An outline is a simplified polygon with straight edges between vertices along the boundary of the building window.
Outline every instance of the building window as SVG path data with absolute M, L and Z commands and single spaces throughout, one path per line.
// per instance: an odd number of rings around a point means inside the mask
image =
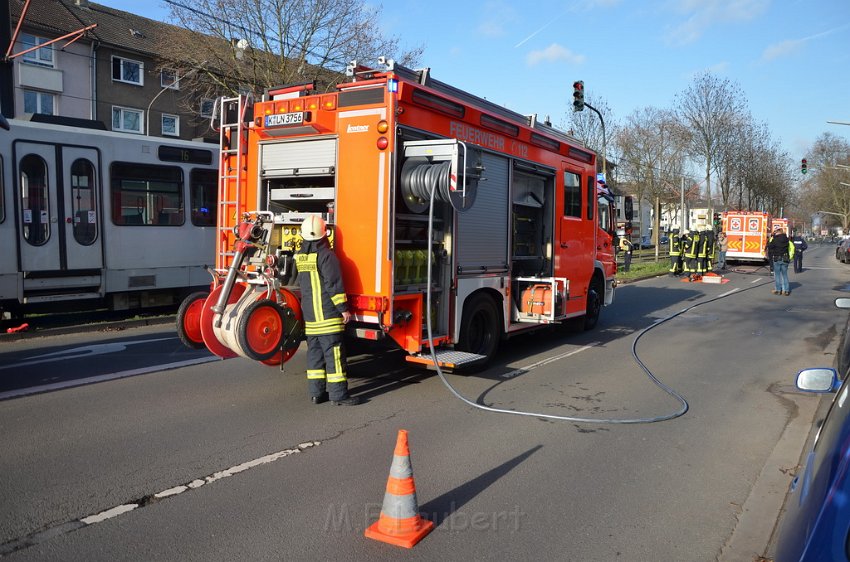
M 137 133 L 142 133 L 141 125 L 143 120 L 143 112 L 139 110 L 113 106 L 112 111 L 112 130 L 119 131 Z
M 23 61 L 27 63 L 52 67 L 54 66 L 53 53 L 52 47 L 48 46 L 27 53 L 22 56 Z M 24 33 L 21 33 L 20 40 L 24 51 L 45 43 L 50 40 L 43 38 Z
M 166 88 L 178 90 L 179 88 L 179 77 L 177 71 L 169 69 L 165 69 L 161 71 L 161 87 Z
M 24 90 L 24 113 L 36 114 L 55 115 L 55 96 L 52 94 L 31 90 Z
M 200 107 L 200 113 L 201 117 L 212 117 L 215 101 L 216 100 L 205 98 L 201 100 Z
M 143 85 L 144 65 L 142 62 L 112 56 L 112 77 L 114 81 L 119 81 L 139 85 Z
M 179 117 L 175 115 L 163 114 L 162 117 L 162 134 L 172 136 L 179 136 Z

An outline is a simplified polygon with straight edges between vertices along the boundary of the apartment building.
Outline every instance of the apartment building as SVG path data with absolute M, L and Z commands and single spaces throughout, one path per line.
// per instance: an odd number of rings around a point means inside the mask
M 13 30 L 24 15 L 13 50 L 14 118 L 42 119 L 46 116 L 100 121 L 107 130 L 184 139 L 217 139 L 217 135 L 210 130 L 208 117 L 213 107 L 212 99 L 193 99 L 191 93 L 181 90 L 179 75 L 164 64 L 158 48 L 158 40 L 174 26 L 83 0 L 31 0 L 24 13 L 24 0 L 8 0 Z M 41 47 L 49 41 L 61 37 L 60 41 Z

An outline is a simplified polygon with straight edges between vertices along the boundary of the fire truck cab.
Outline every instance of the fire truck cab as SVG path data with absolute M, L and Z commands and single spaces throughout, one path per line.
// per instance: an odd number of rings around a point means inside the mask
M 614 213 L 612 193 L 597 183 L 596 154 L 569 136 L 532 116 L 522 115 L 433 79 L 428 70 L 412 70 L 385 59 L 380 70 L 350 64 L 348 81 L 329 94 L 315 91 L 313 83 L 270 89 L 257 103 L 244 96 L 220 101 L 222 154 L 220 187 L 218 256 L 211 294 L 185 303 L 177 328 L 186 342 L 205 346 L 222 357 L 238 355 L 276 365 L 292 356 L 301 338 L 299 294 L 292 256 L 300 247 L 299 225 L 310 213 L 322 216 L 329 228 L 329 237 L 340 261 L 352 318 L 347 335 L 362 339 L 387 341 L 407 351 L 409 361 L 454 368 L 488 362 L 507 336 L 575 319 L 588 330 L 596 325 L 602 306 L 612 303 L 615 285 Z

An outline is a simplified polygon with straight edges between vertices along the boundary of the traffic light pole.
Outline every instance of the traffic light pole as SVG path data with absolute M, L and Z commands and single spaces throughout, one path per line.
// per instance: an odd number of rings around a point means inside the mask
M 584 101 L 583 105 L 591 110 L 596 113 L 600 120 L 601 124 L 603 141 L 602 152 L 602 172 L 605 177 L 607 182 L 606 165 L 606 133 L 604 120 L 601 114 L 598 110 L 588 103 Z

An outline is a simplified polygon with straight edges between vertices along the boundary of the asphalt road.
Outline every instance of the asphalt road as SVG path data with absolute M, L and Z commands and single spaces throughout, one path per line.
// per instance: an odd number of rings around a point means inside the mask
M 499 559 L 669 561 L 749 560 L 768 552 L 774 523 L 820 399 L 793 391 L 793 375 L 803 367 L 830 365 L 848 314 L 833 307 L 833 298 L 847 295 L 846 267 L 834 260 L 832 245 L 807 251 L 805 272 L 791 276 L 792 296 L 773 296 L 767 270 L 729 272 L 724 284 L 688 284 L 665 276 L 623 286 L 595 332 L 544 334 L 507 341 L 490 370 L 470 376 L 446 375 L 462 395 L 479 404 L 531 413 L 617 421 L 673 417 L 656 423 L 589 423 L 484 412 L 455 399 L 435 374 L 407 365 L 399 353 L 351 359 L 351 387 L 366 403 L 356 407 L 314 406 L 307 401 L 303 352 L 285 365 L 285 372 L 241 359 L 205 361 L 205 353 L 183 351 L 169 326 L 0 342 L 0 379 L 6 392 L 83 378 L 102 382 L 0 400 L 0 505 L 0 555 L 12 560 L 287 560 Z M 379 516 L 398 429 L 408 430 L 420 511 L 436 523 L 436 529 L 411 551 L 364 538 L 363 530 Z M 674 418 L 682 404 L 652 381 L 641 366 L 687 401 L 687 412 Z M 68 352 L 101 345 L 99 354 Z

